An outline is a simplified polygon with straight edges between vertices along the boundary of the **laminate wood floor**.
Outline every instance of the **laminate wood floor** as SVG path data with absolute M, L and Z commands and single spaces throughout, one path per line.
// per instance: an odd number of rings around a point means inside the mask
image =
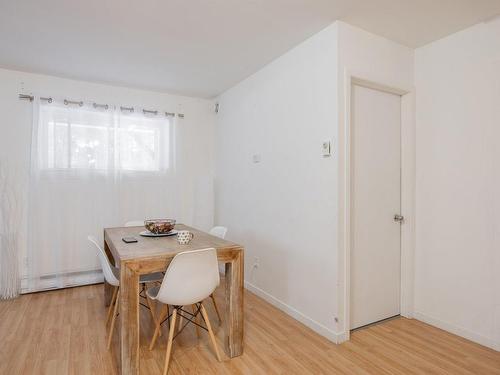
M 353 332 L 350 342 L 336 346 L 253 294 L 245 291 L 245 344 L 244 355 L 230 360 L 223 354 L 223 363 L 218 363 L 209 345 L 208 336 L 204 330 L 198 340 L 194 327 L 190 326 L 175 340 L 169 374 L 176 375 L 198 374 L 445 374 L 500 374 L 500 353 L 481 346 L 418 321 L 399 318 Z M 15 300 L 0 302 L 0 374 L 117 374 L 118 336 L 116 331 L 111 352 L 105 349 L 106 333 L 104 326 L 107 311 L 103 306 L 103 284 L 25 295 Z M 161 374 L 166 347 L 167 327 L 162 328 L 164 335 L 160 337 L 154 350 L 150 352 L 147 347 L 153 330 L 149 311 L 141 308 L 141 374 Z M 210 301 L 206 303 L 214 329 L 220 341 L 222 328 L 219 324 Z M 216 297 L 220 308 L 223 308 L 223 290 L 217 290 Z

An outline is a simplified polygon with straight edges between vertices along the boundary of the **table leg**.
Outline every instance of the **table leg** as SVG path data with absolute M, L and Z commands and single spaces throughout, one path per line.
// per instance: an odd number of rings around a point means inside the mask
M 227 338 L 225 345 L 226 352 L 230 358 L 243 354 L 243 276 L 244 270 L 243 255 L 243 251 L 238 251 L 236 256 L 230 263 L 226 263 L 226 274 L 225 278 L 226 288 L 226 309 L 225 313 L 226 331 Z
M 128 262 L 121 262 L 120 273 L 120 321 L 121 375 L 139 375 L 139 276 L 130 266 Z
M 112 295 L 113 295 L 114 287 L 106 282 L 105 280 L 104 283 L 104 302 L 106 307 L 110 306 Z M 114 258 L 106 242 L 104 242 L 104 249 L 107 256 L 109 260 L 112 265 L 116 265 L 115 264 Z

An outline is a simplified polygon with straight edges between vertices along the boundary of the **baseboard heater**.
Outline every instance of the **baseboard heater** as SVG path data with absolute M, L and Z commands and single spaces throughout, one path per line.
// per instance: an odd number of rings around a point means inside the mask
M 35 280 L 31 280 L 26 276 L 21 281 L 21 294 L 65 288 L 71 287 L 80 286 L 98 283 L 104 280 L 101 269 L 93 269 L 91 270 L 83 270 L 49 274 L 44 275 Z

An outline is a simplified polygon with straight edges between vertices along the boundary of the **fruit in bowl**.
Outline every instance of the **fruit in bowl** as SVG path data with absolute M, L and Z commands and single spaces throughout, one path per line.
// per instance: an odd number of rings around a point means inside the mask
M 169 232 L 174 228 L 176 221 L 177 220 L 171 219 L 152 219 L 148 220 L 145 220 L 144 225 L 146 229 L 152 233 L 157 234 L 165 234 Z

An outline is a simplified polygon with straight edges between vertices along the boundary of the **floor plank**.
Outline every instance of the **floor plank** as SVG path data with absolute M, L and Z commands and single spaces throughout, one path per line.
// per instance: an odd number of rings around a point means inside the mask
M 352 333 L 350 342 L 340 345 L 333 344 L 253 294 L 245 290 L 245 355 L 231 360 L 223 353 L 223 363 L 218 363 L 210 346 L 208 336 L 203 330 L 199 339 L 193 326 L 188 326 L 174 342 L 170 371 L 171 375 L 216 374 L 302 374 L 348 374 L 364 375 L 379 374 L 500 375 L 500 353 L 415 320 L 400 318 L 387 321 Z M 106 331 L 104 325 L 107 310 L 103 307 L 103 284 L 25 295 L 14 301 L 0 301 L 0 374 L 118 374 L 118 332 L 114 338 L 111 352 L 106 350 Z M 148 311 L 141 308 L 141 369 L 143 374 L 161 374 L 166 348 L 167 326 L 162 327 L 163 333 L 152 352 L 147 349 L 154 328 Z M 206 305 L 221 348 L 224 327 L 217 324 L 217 318 L 211 302 L 207 300 Z M 216 297 L 219 307 L 223 309 L 223 290 L 217 290 Z

